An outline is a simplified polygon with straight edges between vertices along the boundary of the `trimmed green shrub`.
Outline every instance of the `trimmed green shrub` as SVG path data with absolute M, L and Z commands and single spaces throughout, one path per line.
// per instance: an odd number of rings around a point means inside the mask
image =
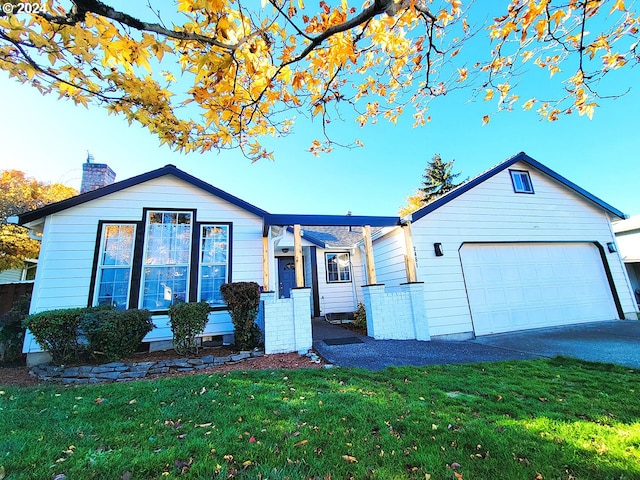
M 80 341 L 79 324 L 84 315 L 93 311 L 106 308 L 104 307 L 62 309 L 46 311 L 31 315 L 25 318 L 24 325 L 31 331 L 39 345 L 46 351 L 50 353 L 55 363 L 62 364 L 80 360 L 85 356 L 87 349 L 87 343 Z
M 128 310 L 117 310 L 109 308 L 92 311 L 82 315 L 80 322 L 80 330 L 85 336 L 88 342 L 88 347 L 91 354 L 96 357 L 101 357 L 108 361 L 112 361 L 130 356 L 136 351 L 145 335 L 155 328 L 151 318 L 151 313 L 147 310 L 132 309 Z
M 366 314 L 366 310 L 364 305 L 362 302 L 358 302 L 357 310 L 354 313 L 354 326 L 358 328 L 366 331 L 367 327 Z
M 260 302 L 260 288 L 258 284 L 254 282 L 237 282 L 233 283 L 223 284 L 220 288 L 223 298 L 228 307 L 229 312 L 234 325 L 235 346 L 240 350 L 249 350 L 254 348 L 259 345 L 261 336 L 260 331 L 255 322 L 257 315 Z
M 187 303 L 181 302 L 170 306 L 169 312 L 174 348 L 179 355 L 197 354 L 198 348 L 196 337 L 203 332 L 208 320 L 209 307 L 208 303 L 203 301 Z
M 0 363 L 15 363 L 23 360 L 22 348 L 25 332 L 25 328 L 22 323 L 28 312 L 31 298 L 31 294 L 26 294 L 15 300 L 10 311 L 0 316 Z

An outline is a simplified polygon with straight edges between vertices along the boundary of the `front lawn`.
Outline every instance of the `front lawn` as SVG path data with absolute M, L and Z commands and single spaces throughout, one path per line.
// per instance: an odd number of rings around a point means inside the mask
M 0 479 L 146 479 L 150 478 L 389 479 L 640 479 L 640 370 L 561 359 L 481 364 L 394 368 L 379 373 L 355 369 L 250 371 L 95 386 L 0 387 Z

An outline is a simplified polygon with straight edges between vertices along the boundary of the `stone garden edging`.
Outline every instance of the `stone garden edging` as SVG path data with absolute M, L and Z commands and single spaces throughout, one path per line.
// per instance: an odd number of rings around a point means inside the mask
M 166 360 L 142 362 L 114 362 L 98 365 L 76 366 L 59 366 L 48 364 L 36 366 L 30 369 L 29 374 L 46 381 L 60 382 L 64 384 L 93 384 L 109 382 L 119 382 L 140 379 L 150 375 L 197 371 L 212 367 L 236 363 L 264 355 L 264 351 L 256 349 L 251 351 L 243 351 L 229 356 L 215 357 L 211 355 L 194 358 L 181 358 Z

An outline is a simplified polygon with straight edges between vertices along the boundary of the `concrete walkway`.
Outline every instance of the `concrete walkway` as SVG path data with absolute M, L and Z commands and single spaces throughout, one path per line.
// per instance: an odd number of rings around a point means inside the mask
M 541 358 L 561 355 L 585 360 L 612 363 L 640 369 L 640 321 L 609 321 L 480 337 L 474 340 L 458 341 L 375 340 L 369 337 L 360 336 L 347 329 L 330 324 L 322 319 L 314 319 L 312 323 L 313 331 L 313 347 L 325 360 L 339 366 L 358 367 L 375 370 L 404 365 L 421 366 L 433 364 L 468 363 Z M 355 336 L 355 341 L 362 342 L 342 345 L 328 345 L 325 340 L 342 339 Z

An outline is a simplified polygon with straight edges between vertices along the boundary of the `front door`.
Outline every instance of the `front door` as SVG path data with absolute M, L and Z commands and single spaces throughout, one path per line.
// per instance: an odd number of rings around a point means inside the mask
M 291 289 L 295 287 L 295 264 L 294 257 L 278 257 L 278 270 L 279 292 L 279 298 L 290 298 Z

